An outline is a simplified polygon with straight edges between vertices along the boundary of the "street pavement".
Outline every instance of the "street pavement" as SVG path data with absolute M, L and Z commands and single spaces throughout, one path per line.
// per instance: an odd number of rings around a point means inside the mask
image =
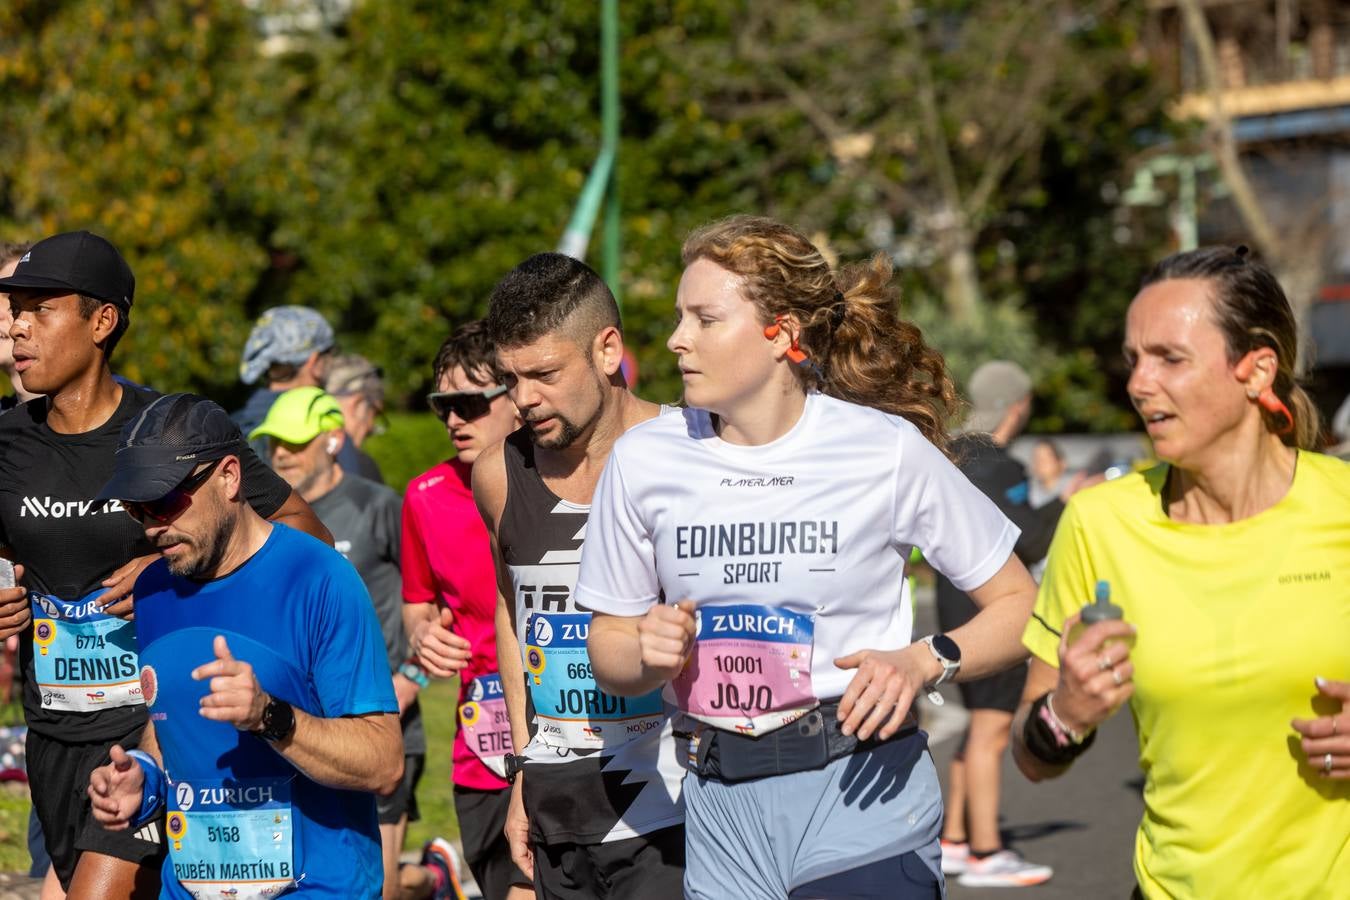
M 1102 727 L 1093 746 L 1061 779 L 1032 785 L 1014 766 L 1010 757 L 1005 759 L 1000 824 L 1005 843 L 1033 862 L 1050 865 L 1056 874 L 1047 884 L 1012 890 L 1012 894 L 1047 900 L 1126 900 L 1134 888 L 1132 861 L 1135 832 L 1142 815 L 1142 777 L 1137 765 L 1137 746 L 1133 723 L 1124 709 Z M 930 748 L 945 788 L 948 764 L 958 745 L 966 716 L 955 686 L 943 686 L 944 706 L 937 709 L 923 700 L 922 716 L 930 735 Z M 931 591 L 919 590 L 916 597 L 916 637 L 938 631 Z M 1008 900 L 1010 889 L 977 889 L 961 887 L 953 876 L 948 879 L 948 896 L 954 900 L 1000 897 Z

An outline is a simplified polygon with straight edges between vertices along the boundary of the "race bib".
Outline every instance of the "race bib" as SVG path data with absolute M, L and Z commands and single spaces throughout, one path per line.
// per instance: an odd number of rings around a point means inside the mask
M 35 592 L 30 594 L 33 622 L 35 679 L 44 709 L 87 712 L 108 708 L 138 705 L 144 703 L 139 677 L 134 624 L 100 611 L 98 599 L 105 591 L 99 590 L 73 602 Z
M 260 779 L 181 781 L 171 783 L 165 829 L 174 876 L 188 893 L 199 900 L 222 898 L 245 900 L 274 897 L 292 888 L 297 880 L 293 868 L 293 820 L 290 795 L 291 777 Z
M 505 756 L 513 751 L 508 714 L 499 674 L 477 676 L 468 687 L 468 700 L 459 707 L 460 728 L 469 749 L 486 767 L 500 778 L 506 778 Z
M 696 643 L 683 672 L 667 688 L 671 700 L 690 716 L 720 729 L 750 735 L 762 735 L 788 724 L 819 704 L 810 684 L 813 643 L 813 617 L 775 607 L 752 605 L 715 605 L 696 610 Z
M 535 613 L 527 623 L 527 641 L 524 658 L 527 680 L 538 725 L 537 736 L 547 744 L 578 749 L 595 749 L 618 746 L 661 726 L 664 719 L 664 704 L 659 690 L 636 698 L 613 696 L 600 691 L 593 678 L 586 645 L 591 617 L 589 613 L 569 614 Z

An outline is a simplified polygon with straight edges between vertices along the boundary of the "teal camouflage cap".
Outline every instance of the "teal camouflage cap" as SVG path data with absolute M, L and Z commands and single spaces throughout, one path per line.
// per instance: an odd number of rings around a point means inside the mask
M 279 306 L 267 310 L 259 317 L 246 342 L 240 366 L 240 378 L 246 384 L 254 384 L 273 363 L 299 365 L 305 362 L 313 352 L 330 350 L 334 344 L 334 333 L 331 327 L 318 312 L 302 306 Z

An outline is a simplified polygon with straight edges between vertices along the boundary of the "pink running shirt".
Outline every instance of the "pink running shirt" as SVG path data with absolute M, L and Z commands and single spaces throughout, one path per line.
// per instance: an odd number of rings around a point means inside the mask
M 455 459 L 437 465 L 409 483 L 403 503 L 401 562 L 404 600 L 408 603 L 444 602 L 454 614 L 453 631 L 470 642 L 472 657 L 460 674 L 459 705 L 467 701 L 467 686 L 477 677 L 497 672 L 495 625 L 497 587 L 488 533 L 473 500 L 470 484 L 471 467 Z M 457 729 L 453 750 L 452 782 L 469 789 L 496 790 L 509 786 L 476 757 L 465 742 L 462 731 Z M 458 708 L 440 713 L 458 716 Z M 432 714 L 424 705 L 423 716 Z

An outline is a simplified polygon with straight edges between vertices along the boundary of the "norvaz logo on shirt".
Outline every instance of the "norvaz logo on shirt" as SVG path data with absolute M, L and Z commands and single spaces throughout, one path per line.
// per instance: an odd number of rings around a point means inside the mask
M 20 517 L 25 517 L 31 514 L 36 517 L 53 518 L 81 517 L 123 511 L 123 507 L 119 500 L 109 500 L 101 502 L 90 500 L 54 500 L 49 496 L 40 498 L 29 496 L 22 498 Z

